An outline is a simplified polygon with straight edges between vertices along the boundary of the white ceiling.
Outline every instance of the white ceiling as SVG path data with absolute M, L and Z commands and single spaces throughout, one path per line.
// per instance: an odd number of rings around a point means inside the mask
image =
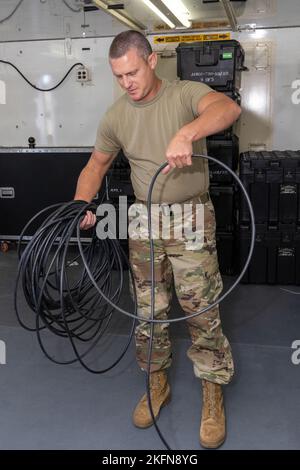
M 233 1 L 231 2 L 237 21 L 238 25 L 242 26 L 246 24 L 255 24 L 260 27 L 264 26 L 268 27 L 300 25 L 300 0 L 248 0 L 246 1 Z M 181 0 L 189 11 L 192 22 L 197 23 L 223 21 L 228 20 L 221 2 L 204 4 L 202 0 Z M 107 0 L 107 3 L 113 4 L 118 3 L 123 3 L 125 8 L 123 11 L 132 18 L 144 24 L 148 30 L 155 30 L 159 27 L 169 28 L 140 0 L 123 0 L 123 2 L 119 2 L 112 0 Z M 163 9 L 162 10 L 167 11 L 160 0 L 151 0 Z
M 129 28 L 103 10 L 89 11 L 84 14 L 81 7 L 83 0 L 24 0 L 12 15 L 11 14 L 19 3 L 19 0 L 0 0 L 0 42 L 39 39 L 86 37 L 101 37 L 114 36 L 120 31 Z M 300 24 L 300 0 L 247 0 L 246 2 L 238 1 L 231 2 L 239 26 L 243 29 L 250 24 L 260 28 L 269 27 L 273 28 L 295 26 Z M 196 30 L 221 30 L 229 29 L 229 24 L 222 3 L 203 4 L 203 0 L 181 0 L 188 9 Z M 107 4 L 124 3 L 124 10 L 119 11 L 145 26 L 147 34 L 170 31 L 166 25 L 140 0 L 105 0 Z M 159 5 L 161 5 L 161 0 L 153 0 Z M 220 27 L 215 25 L 219 22 L 223 22 Z

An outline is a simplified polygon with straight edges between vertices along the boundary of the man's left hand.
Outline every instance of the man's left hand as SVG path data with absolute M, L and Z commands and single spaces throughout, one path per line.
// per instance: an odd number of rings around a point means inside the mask
M 182 168 L 185 166 L 192 166 L 192 157 L 193 149 L 191 140 L 182 134 L 177 133 L 173 138 L 169 144 L 166 151 L 166 157 L 168 161 L 168 165 L 162 171 L 163 174 L 167 174 L 172 168 Z

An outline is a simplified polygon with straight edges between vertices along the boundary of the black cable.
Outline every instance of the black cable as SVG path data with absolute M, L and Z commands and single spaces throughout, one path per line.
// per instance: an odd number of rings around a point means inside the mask
M 68 4 L 66 0 L 63 0 L 63 3 L 72 11 L 76 13 L 80 12 L 81 10 L 81 8 L 77 9 L 76 9 Z
M 11 62 L 0 59 L 0 63 L 4 64 L 9 65 L 15 69 L 30 86 L 35 89 L 39 91 L 45 92 L 52 91 L 60 86 L 70 73 L 76 65 L 77 66 L 83 66 L 83 64 L 81 63 L 76 63 L 72 65 L 72 66 L 65 75 L 56 85 L 52 87 L 47 89 L 43 89 L 31 83 L 17 67 L 12 63 Z
M 37 214 L 24 228 L 20 237 L 18 253 L 20 258 L 16 283 L 14 300 L 16 313 L 21 325 L 27 329 L 36 331 L 39 343 L 45 355 L 54 362 L 61 364 L 68 364 L 78 361 L 89 371 L 95 373 L 102 373 L 110 369 L 119 362 L 128 349 L 134 330 L 136 320 L 141 320 L 137 313 L 137 306 L 134 279 L 129 262 L 127 261 L 134 291 L 134 313 L 126 311 L 118 305 L 123 285 L 122 259 L 126 258 L 117 240 L 99 240 L 94 233 L 91 244 L 84 249 L 80 239 L 80 224 L 87 210 L 96 210 L 95 204 L 82 201 L 72 201 L 63 205 L 59 204 L 47 208 Z M 150 318 L 142 320 L 151 324 L 147 366 L 146 384 L 148 403 L 155 428 L 166 448 L 170 448 L 157 425 L 152 409 L 149 380 L 150 376 L 153 336 L 154 324 L 175 322 L 189 319 L 199 315 L 220 304 L 239 283 L 249 265 L 255 243 L 255 225 L 254 214 L 248 194 L 238 176 L 225 164 L 210 156 L 194 154 L 193 157 L 207 159 L 225 168 L 238 183 L 246 199 L 249 208 L 252 230 L 249 254 L 241 272 L 230 288 L 213 303 L 195 313 L 173 319 L 161 320 L 154 319 L 155 302 L 154 246 L 152 236 L 152 220 L 151 215 L 152 193 L 157 177 L 168 164 L 168 161 L 160 166 L 151 181 L 147 200 L 151 271 L 151 301 Z M 113 311 L 118 311 L 132 318 L 133 322 L 129 339 L 122 353 L 110 366 L 100 370 L 91 369 L 83 359 L 98 343 L 106 330 L 111 319 Z M 57 335 L 69 339 L 75 358 L 63 362 L 56 360 L 47 352 L 40 334 L 45 328 Z M 83 264 L 80 278 L 75 284 L 71 285 L 67 272 L 68 265 L 66 261 L 68 248 L 75 230 L 79 253 L 78 258 Z M 33 329 L 25 325 L 20 316 L 17 297 L 18 286 L 21 279 L 24 294 L 27 302 L 36 315 L 36 325 Z M 21 255 L 21 245 L 28 227 L 40 217 L 53 209 L 56 210 L 48 215 Z M 116 263 L 119 268 L 119 286 L 112 292 L 111 270 Z M 87 350 L 80 354 L 76 345 L 76 341 L 91 343 Z
M 20 0 L 19 2 L 10 14 L 6 17 L 0 20 L 0 24 L 4 23 L 6 21 L 11 18 L 20 6 L 22 4 L 23 0 Z

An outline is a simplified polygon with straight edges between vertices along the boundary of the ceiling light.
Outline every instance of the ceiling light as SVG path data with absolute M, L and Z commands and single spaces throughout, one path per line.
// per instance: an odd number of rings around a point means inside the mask
M 189 20 L 190 13 L 184 5 L 181 0 L 161 0 L 165 5 L 171 12 L 184 26 L 189 27 L 190 27 L 190 18 Z
M 170 21 L 168 17 L 161 12 L 150 0 L 143 0 L 144 3 L 158 16 L 171 28 L 175 28 L 175 24 Z

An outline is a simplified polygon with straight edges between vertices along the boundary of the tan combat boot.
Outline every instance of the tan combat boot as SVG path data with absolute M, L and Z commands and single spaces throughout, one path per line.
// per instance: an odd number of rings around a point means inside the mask
M 157 371 L 150 374 L 150 380 L 151 400 L 154 417 L 157 418 L 159 414 L 161 407 L 165 405 L 169 402 L 171 398 L 171 394 L 170 387 L 167 381 L 167 373 L 163 370 L 161 371 Z M 153 422 L 148 405 L 147 394 L 144 394 L 139 402 L 136 407 L 133 414 L 133 422 L 137 427 L 142 428 L 146 428 L 152 425 Z
M 200 442 L 203 447 L 208 448 L 217 448 L 224 442 L 226 433 L 225 426 L 225 415 L 221 385 L 206 380 L 202 380 L 203 392 L 203 399 L 202 416 L 200 430 Z

